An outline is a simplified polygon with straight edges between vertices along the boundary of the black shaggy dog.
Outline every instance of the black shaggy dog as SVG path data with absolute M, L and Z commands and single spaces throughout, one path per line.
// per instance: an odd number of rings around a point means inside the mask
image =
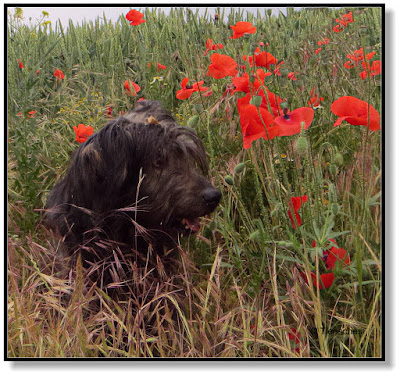
M 146 259 L 146 253 L 149 247 L 157 252 L 162 251 L 165 246 L 172 248 L 179 236 L 194 233 L 199 230 L 199 218 L 213 212 L 219 203 L 221 196 L 220 191 L 213 187 L 207 177 L 208 169 L 207 157 L 201 141 L 192 129 L 177 125 L 174 119 L 164 110 L 158 101 L 141 101 L 136 105 L 135 110 L 113 120 L 83 143 L 72 157 L 65 177 L 58 182 L 50 193 L 44 216 L 45 225 L 63 237 L 63 244 L 69 256 L 80 254 L 84 264 L 92 264 L 104 258 L 113 256 L 110 246 Z

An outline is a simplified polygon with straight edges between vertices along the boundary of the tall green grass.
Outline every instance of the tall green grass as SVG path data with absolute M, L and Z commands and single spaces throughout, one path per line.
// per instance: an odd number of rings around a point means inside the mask
M 355 96 L 369 102 L 381 113 L 381 83 L 378 75 L 362 81 L 358 71 L 344 68 L 345 56 L 362 47 L 368 52 L 376 50 L 376 60 L 381 56 L 381 8 L 353 8 L 354 21 L 339 35 L 332 32 L 336 18 L 351 9 L 314 8 L 275 17 L 261 10 L 255 15 L 233 8 L 226 23 L 221 9 L 219 21 L 184 8 L 174 8 L 168 16 L 156 10 L 142 9 L 146 23 L 131 27 L 123 15 L 114 23 L 104 18 L 80 24 L 51 25 L 40 22 L 34 27 L 24 26 L 13 13 L 8 17 L 8 112 L 9 272 L 9 357 L 125 356 L 350 357 L 381 357 L 381 349 L 381 165 L 380 132 L 368 132 L 366 128 L 344 125 L 333 128 L 336 117 L 330 110 L 331 102 L 344 95 Z M 128 78 L 141 86 L 140 96 L 161 101 L 183 125 L 188 125 L 188 119 L 199 116 L 196 128 L 210 156 L 211 180 L 223 193 L 222 201 L 212 219 L 205 219 L 201 236 L 182 244 L 200 271 L 189 273 L 190 261 L 181 253 L 183 269 L 181 286 L 190 305 L 186 312 L 168 288 L 159 292 L 149 304 L 133 310 L 133 300 L 117 303 L 99 289 L 84 289 L 79 268 L 74 280 L 55 276 L 51 256 L 55 249 L 38 223 L 47 193 L 66 168 L 70 154 L 77 146 L 72 126 L 81 123 L 100 129 L 106 122 L 107 107 L 111 105 L 114 115 L 132 108 L 137 97 L 128 97 L 122 84 Z M 231 56 L 244 65 L 242 56 L 251 54 L 261 41 L 270 45 L 265 49 L 284 62 L 281 76 L 268 77 L 266 83 L 270 91 L 287 100 L 290 109 L 307 106 L 313 86 L 324 100 L 306 134 L 308 149 L 301 155 L 296 148 L 297 136 L 275 138 L 272 142 L 256 141 L 250 150 L 244 150 L 235 97 L 222 97 L 230 78 L 216 80 L 207 76 L 211 51 L 204 57 L 208 37 L 225 46 L 218 52 Z M 320 290 L 306 283 L 300 273 L 325 273 L 323 262 L 318 261 L 329 238 L 350 253 L 351 266 L 335 269 L 335 283 L 329 288 Z M 175 98 L 184 76 L 193 81 L 203 81 L 214 90 L 211 97 L 194 96 L 183 102 Z M 308 195 L 308 200 L 301 209 L 302 225 L 293 230 L 288 215 L 290 197 Z M 234 41 L 229 25 L 248 19 L 257 27 L 257 33 Z M 329 36 L 331 42 L 316 56 L 317 41 Z M 56 68 L 61 69 L 67 78 L 59 83 L 52 74 Z M 146 332 L 145 321 L 157 322 L 158 331 Z M 90 306 L 92 300 L 100 301 L 101 309 L 95 313 Z M 287 80 L 287 72 L 296 72 L 297 81 Z M 157 61 L 166 66 L 166 70 L 156 71 Z M 300 342 L 289 338 L 295 329 Z M 26 115 L 32 110 L 37 111 L 33 119 Z M 23 62 L 24 68 L 19 68 L 17 58 Z

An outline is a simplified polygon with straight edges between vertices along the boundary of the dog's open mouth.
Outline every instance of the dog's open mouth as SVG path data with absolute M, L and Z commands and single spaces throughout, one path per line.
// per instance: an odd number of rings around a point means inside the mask
M 198 218 L 194 218 L 188 219 L 190 218 L 184 218 L 177 222 L 176 228 L 178 232 L 186 236 L 187 235 L 193 234 L 199 231 L 200 227 L 200 217 L 196 217 Z

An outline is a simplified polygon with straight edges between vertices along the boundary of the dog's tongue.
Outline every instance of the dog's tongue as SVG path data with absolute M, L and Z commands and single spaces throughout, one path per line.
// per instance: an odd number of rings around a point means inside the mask
M 185 219 L 185 222 L 188 227 L 189 227 L 192 232 L 197 232 L 200 228 L 200 223 L 199 218 L 195 218 L 197 219 Z

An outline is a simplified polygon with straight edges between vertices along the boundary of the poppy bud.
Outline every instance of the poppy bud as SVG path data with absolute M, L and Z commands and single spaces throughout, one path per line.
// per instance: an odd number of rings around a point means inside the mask
M 233 185 L 234 184 L 234 180 L 232 176 L 228 175 L 224 177 L 225 182 L 229 185 Z
M 343 157 L 340 153 L 336 153 L 333 157 L 332 162 L 334 164 L 339 165 L 339 166 L 343 164 Z
M 236 165 L 234 170 L 235 172 L 235 174 L 239 174 L 242 173 L 245 167 L 245 163 L 243 162 L 241 163 L 240 163 Z
M 337 215 L 340 209 L 340 207 L 338 203 L 332 203 L 331 208 L 333 214 L 336 215 Z
M 267 9 L 267 13 L 269 17 L 270 16 L 272 15 L 272 9 Z
M 282 109 L 284 109 L 288 108 L 288 104 L 285 100 L 285 102 L 281 102 L 280 106 L 281 106 Z
M 335 203 L 337 202 L 337 198 L 336 194 L 335 187 L 333 184 L 329 184 L 328 193 L 329 201 Z
M 195 104 L 194 103 L 193 108 L 197 113 L 201 113 L 203 110 L 203 106 L 200 104 Z
M 251 233 L 249 237 L 250 240 L 255 241 L 259 241 L 260 237 L 260 233 L 259 230 L 255 230 L 257 231 Z
M 296 150 L 299 155 L 304 155 L 307 153 L 308 147 L 308 142 L 305 136 L 300 136 L 297 141 L 296 146 Z
M 258 109 L 261 105 L 262 101 L 262 97 L 260 96 L 253 96 L 251 100 L 250 99 L 250 104 L 255 105 Z
M 281 75 L 285 77 L 287 77 L 288 73 L 289 75 L 289 70 L 287 69 L 281 69 L 280 72 L 281 70 Z
M 198 123 L 200 118 L 199 117 L 198 115 L 193 115 L 195 116 L 190 117 L 187 122 L 187 126 L 191 128 L 195 128 L 196 127 Z
M 337 172 L 337 168 L 335 164 L 330 164 L 329 168 L 329 172 L 330 172 L 332 176 L 336 176 Z
M 314 55 L 313 57 L 311 57 L 309 61 L 310 65 L 314 65 L 316 63 L 317 59 Z

